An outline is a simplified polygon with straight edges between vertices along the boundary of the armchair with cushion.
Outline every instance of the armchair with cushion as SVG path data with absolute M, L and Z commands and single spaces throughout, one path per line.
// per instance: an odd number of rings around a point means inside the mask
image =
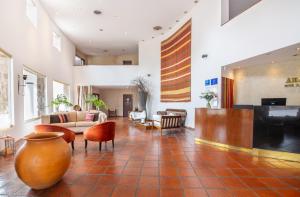
M 40 125 L 36 125 L 35 128 L 35 132 L 60 132 L 64 133 L 63 138 L 67 143 L 71 143 L 72 149 L 74 150 L 75 133 L 71 130 L 64 127 L 53 125 L 42 124 Z
M 185 123 L 187 115 L 187 111 L 184 109 L 167 109 L 164 111 L 158 111 L 157 114 L 159 116 L 168 116 L 166 115 L 175 116 L 180 116 L 181 118 L 181 126 L 184 127 L 185 125 Z
M 85 149 L 87 149 L 88 141 L 100 142 L 99 143 L 99 149 L 101 152 L 101 146 L 102 142 L 106 142 L 112 140 L 112 145 L 114 149 L 115 128 L 116 125 L 115 122 L 108 121 L 91 127 L 84 131 Z
M 153 115 L 153 122 L 154 126 L 158 128 L 160 131 L 162 136 L 162 131 L 165 130 L 169 130 L 180 129 L 182 128 L 181 121 L 181 116 L 169 115 Z

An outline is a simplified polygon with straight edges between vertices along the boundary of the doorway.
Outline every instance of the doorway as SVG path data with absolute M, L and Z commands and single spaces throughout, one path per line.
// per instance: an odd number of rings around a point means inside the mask
M 133 109 L 133 95 L 131 94 L 124 94 L 123 97 L 123 117 L 128 117 L 130 111 L 131 112 Z

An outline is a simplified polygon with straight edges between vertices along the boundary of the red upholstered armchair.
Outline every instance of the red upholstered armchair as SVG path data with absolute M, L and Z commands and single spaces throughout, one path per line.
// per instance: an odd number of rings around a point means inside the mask
M 63 138 L 67 143 L 71 143 L 72 148 L 74 151 L 74 146 L 75 134 L 72 130 L 59 126 L 43 124 L 39 125 L 36 125 L 35 127 L 35 131 L 38 132 L 62 132 L 64 133 Z
M 85 150 L 87 147 L 88 141 L 92 141 L 99 142 L 99 149 L 101 152 L 101 145 L 103 141 L 106 142 L 112 140 L 112 145 L 114 149 L 115 128 L 115 122 L 108 121 L 94 126 L 87 129 L 84 133 L 85 145 Z

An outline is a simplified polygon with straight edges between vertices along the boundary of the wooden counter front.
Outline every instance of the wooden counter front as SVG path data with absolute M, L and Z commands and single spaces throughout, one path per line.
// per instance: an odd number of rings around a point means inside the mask
M 253 128 L 254 110 L 248 109 L 215 109 L 197 108 L 195 112 L 195 136 L 196 138 L 228 145 L 245 148 L 253 148 Z

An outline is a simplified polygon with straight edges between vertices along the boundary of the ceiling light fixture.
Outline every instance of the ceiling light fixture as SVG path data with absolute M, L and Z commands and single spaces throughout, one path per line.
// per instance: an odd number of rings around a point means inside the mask
M 179 21 L 180 20 L 176 20 L 177 24 Z
M 200 1 L 196 0 L 193 2 L 197 4 L 197 3 Z
M 184 14 L 187 14 L 188 12 L 189 11 L 184 11 Z
M 99 31 L 102 31 L 100 32 L 104 31 L 104 30 L 100 28 Z
M 99 10 L 95 10 L 92 12 L 96 15 L 101 15 L 103 13 Z
M 156 31 L 162 30 L 162 27 L 160 26 L 155 26 L 154 25 L 153 30 Z

